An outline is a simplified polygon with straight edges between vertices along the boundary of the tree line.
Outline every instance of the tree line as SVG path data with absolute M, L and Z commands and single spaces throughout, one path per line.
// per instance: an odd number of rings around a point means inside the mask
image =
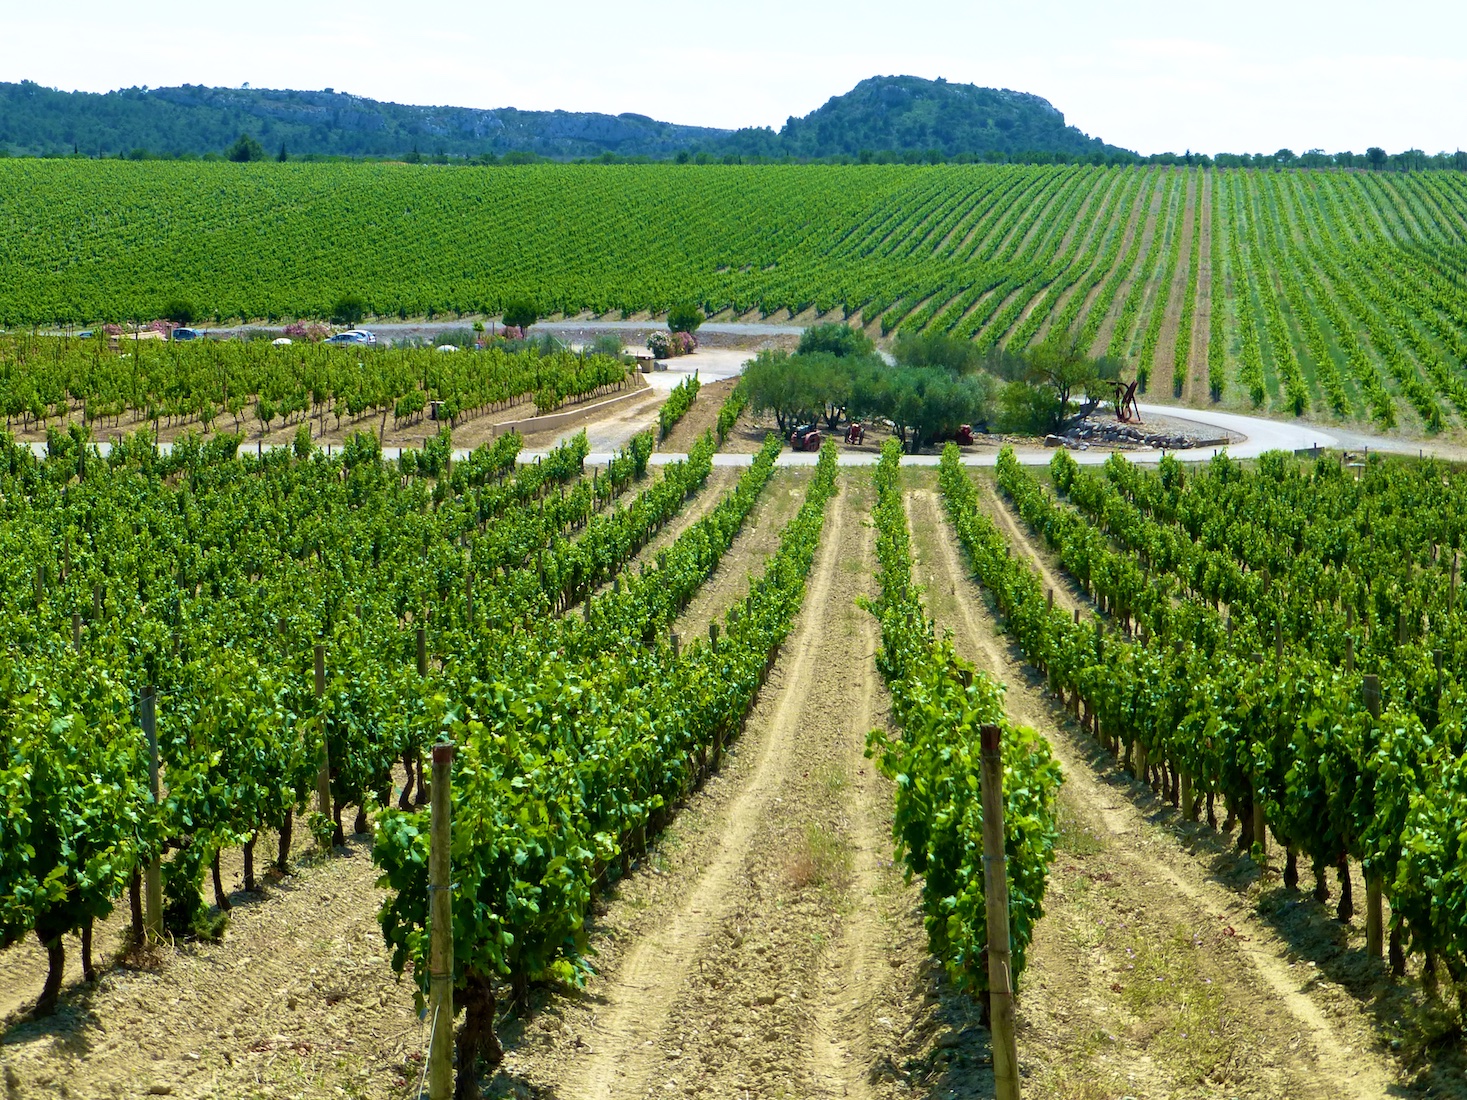
M 1040 435 L 1062 430 L 1095 410 L 1101 399 L 1112 397 L 1122 364 L 1110 358 L 1090 359 L 1073 340 L 1055 339 L 1021 352 L 995 347 L 984 352 L 971 342 L 936 334 L 900 334 L 889 363 L 861 331 L 838 322 L 808 328 L 794 353 L 765 349 L 744 371 L 751 409 L 773 415 L 782 433 L 806 424 L 823 424 L 833 432 L 843 421 L 886 420 L 909 453 L 953 435 L 965 424 L 980 432 L 996 431 Z

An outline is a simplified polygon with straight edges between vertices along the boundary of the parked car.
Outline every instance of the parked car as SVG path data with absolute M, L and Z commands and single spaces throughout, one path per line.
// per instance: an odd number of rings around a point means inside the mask
M 456 352 L 460 349 L 456 345 L 448 344 L 437 345 L 435 350 L 439 352 Z
M 93 338 L 94 334 L 93 330 L 89 329 L 87 330 L 82 330 L 76 334 L 76 338 L 81 339 L 89 339 Z
M 366 330 L 348 330 L 329 337 L 325 342 L 329 344 L 342 345 L 363 345 L 368 346 L 377 344 L 377 337 L 372 333 Z
M 287 337 L 279 337 L 272 341 L 272 346 L 290 346 L 293 342 L 291 338 Z
M 171 339 L 178 341 L 184 341 L 200 339 L 205 336 L 201 331 L 187 327 L 179 327 L 172 330 Z

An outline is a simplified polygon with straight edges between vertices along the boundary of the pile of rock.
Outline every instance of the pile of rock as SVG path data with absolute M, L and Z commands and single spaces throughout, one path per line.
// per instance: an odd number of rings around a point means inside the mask
M 1065 447 L 1078 450 L 1087 450 L 1093 445 L 1100 445 L 1171 450 L 1189 449 L 1197 445 L 1197 441 L 1186 435 L 1155 432 L 1148 433 L 1130 425 L 1119 423 L 1095 423 L 1087 421 L 1060 435 L 1047 435 L 1044 441 L 1045 447 Z

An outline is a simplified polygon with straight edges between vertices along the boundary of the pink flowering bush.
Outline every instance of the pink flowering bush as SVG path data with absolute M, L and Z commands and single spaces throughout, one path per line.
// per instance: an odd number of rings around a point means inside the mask
M 647 340 L 647 346 L 654 356 L 660 359 L 690 354 L 699 346 L 695 335 L 687 332 L 659 332 L 652 333 Z
M 304 322 L 298 321 L 284 327 L 283 334 L 293 340 L 302 340 L 313 343 L 319 342 L 329 335 L 330 330 L 327 325 L 317 322 Z

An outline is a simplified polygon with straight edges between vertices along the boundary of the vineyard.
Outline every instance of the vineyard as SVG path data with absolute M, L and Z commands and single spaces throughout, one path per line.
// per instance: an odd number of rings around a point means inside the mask
M 447 429 L 521 405 L 537 413 L 553 412 L 569 402 L 617 391 L 633 384 L 626 367 L 616 357 L 565 351 L 509 350 L 491 346 L 467 356 L 446 356 L 421 348 L 348 348 L 307 344 L 279 347 L 265 341 L 125 342 L 118 352 L 98 342 L 22 335 L 0 339 L 0 405 L 9 431 L 38 433 L 77 425 L 94 435 L 124 435 L 145 427 L 159 440 L 166 433 L 222 431 L 263 435 L 275 429 L 305 430 L 309 438 L 367 430 L 381 438 L 391 424 L 394 431 L 432 421 Z
M 496 1072 L 579 1096 L 634 1096 L 662 1074 L 749 1081 L 727 1050 L 767 1049 L 758 1080 L 886 1096 L 864 1073 L 905 1043 L 912 1082 L 979 1080 L 990 991 L 978 730 L 1000 731 L 1009 922 L 1022 1058 L 1066 1096 L 1064 1040 L 1046 1041 L 1041 1022 L 1069 1002 L 1055 984 L 1068 936 L 1095 937 L 1076 871 L 1095 852 L 1067 821 L 1096 797 L 1091 769 L 1126 775 L 1159 835 L 1179 829 L 1344 929 L 1345 955 L 1367 968 L 1355 996 L 1408 998 L 1452 1022 L 1467 1018 L 1467 860 L 1460 847 L 1464 645 L 1458 608 L 1466 482 L 1441 463 L 1268 456 L 1255 465 L 1080 466 L 1063 450 L 1040 475 L 1003 452 L 993 478 L 974 479 L 953 447 L 916 483 L 890 441 L 872 471 L 838 475 L 833 444 L 800 474 L 775 470 L 782 441 L 771 437 L 746 469 L 714 473 L 712 431 L 683 458 L 653 469 L 651 430 L 602 467 L 588 467 L 584 434 L 525 464 L 512 432 L 456 460 L 449 433 L 389 464 L 369 430 L 330 456 L 310 443 L 253 454 L 226 431 L 159 452 L 143 432 L 101 454 L 75 434 L 53 434 L 46 456 L 0 439 L 5 831 L 0 832 L 0 933 L 13 969 L 41 1017 L 140 980 L 190 983 L 188 967 L 147 954 L 159 935 L 178 952 L 225 952 L 274 906 L 293 913 L 334 865 L 357 877 L 383 979 L 378 1004 L 427 1004 L 432 989 L 428 750 L 452 741 L 450 906 L 459 1096 Z M 1227 996 L 1248 997 L 1304 1027 L 1314 1059 L 1363 1040 L 1260 985 L 1272 947 L 1230 964 L 1224 943 L 1197 957 L 1217 991 L 1196 986 L 1168 1033 L 1187 1061 L 1131 1037 L 1117 1050 L 1177 1085 L 1235 1064 L 1242 1034 L 1226 1017 Z M 123 407 L 147 406 L 172 377 L 267 390 L 276 349 L 247 344 L 160 348 Z M 232 1053 L 224 1031 L 214 1081 L 288 1040 L 330 1092 L 329 1048 L 263 1034 Z M 787 986 L 796 972 L 914 1023 L 900 1042 L 819 993 Z M 80 388 L 88 361 L 73 342 L 23 339 L 12 346 Z M 1068 977 L 1138 1011 L 1170 1012 L 1167 990 L 1126 1002 L 1131 964 Z M 958 593 L 971 576 L 1034 677 L 1031 687 L 973 623 L 990 613 Z M 1170 921 L 1194 953 L 1205 945 L 1196 920 L 1153 898 L 1113 927 Z M 1277 1080 L 1302 1081 L 1283 1023 L 1261 1033 Z M 420 1061 L 398 1056 L 370 1095 L 409 1095 Z M 487 353 L 525 393 L 554 365 Z M 338 350 L 307 349 L 325 387 L 353 374 Z M 48 1056 L 12 1022 L 25 1080 L 39 1080 Z M 751 1047 L 723 998 L 757 1009 L 767 1043 Z M 1210 873 L 1179 843 L 1167 873 L 1186 886 Z M 382 350 L 412 386 L 441 360 Z M 1084 872 L 1113 891 L 1130 856 L 1115 854 Z M 907 973 L 928 958 L 941 978 L 916 1000 Z M 1262 944 L 1279 935 L 1263 917 L 1229 916 Z M 1224 1013 L 1200 1049 L 1183 1042 L 1211 1011 Z M 98 1090 L 131 1071 L 98 1053 Z M 721 435 L 746 400 L 735 387 L 717 420 Z M 1150 896 L 1151 856 L 1127 896 Z M 954 1022 L 946 1034 L 925 1015 L 935 1001 Z M 180 1062 L 181 1094 L 207 1094 Z M 1151 961 L 1158 982 L 1182 981 L 1172 965 Z M 325 1005 L 360 994 L 328 984 Z M 608 940 L 607 921 L 638 931 Z M 1458 1073 L 1432 1054 L 1428 1073 Z
M 1467 478 L 1449 463 L 1339 454 L 1083 465 L 1062 448 L 1039 470 L 1005 449 L 979 474 L 948 444 L 937 467 L 906 466 L 893 439 L 874 465 L 842 469 L 832 440 L 811 465 L 783 467 L 784 440 L 749 433 L 750 383 L 681 381 L 614 456 L 574 433 L 534 456 L 508 422 L 643 384 L 620 358 L 503 340 L 462 352 L 245 340 L 115 341 L 20 330 L 0 341 L 0 978 L 6 1093 L 415 1097 L 433 1051 L 453 1050 L 456 1096 L 796 1095 L 878 1097 L 994 1094 L 1000 1017 L 1018 1007 L 1018 1069 L 1031 1096 L 1300 1096 L 1467 1095 L 1467 738 L 1467 648 L 1462 587 Z M 11 324 L 144 316 L 185 291 L 219 316 L 307 316 L 346 286 L 389 315 L 492 311 L 511 293 L 571 312 L 634 313 L 692 297 L 712 314 L 844 315 L 876 336 L 927 330 L 1015 348 L 1070 334 L 1094 354 L 1124 359 L 1153 391 L 1263 411 L 1433 431 L 1467 426 L 1467 217 L 1455 179 L 1443 175 L 1061 167 L 537 167 L 471 175 L 370 165 L 0 163 L 14 278 L 0 292 Z M 331 250 L 303 227 L 332 207 L 384 249 Z M 423 436 L 389 460 L 388 425 Z M 748 465 L 714 461 L 735 432 Z M 72 258 L 34 259 L 48 233 Z
M 691 299 L 724 316 L 817 315 L 857 318 L 875 334 L 928 330 L 1013 347 L 1064 334 L 1127 363 L 1153 392 L 1204 402 L 1430 431 L 1461 426 L 1467 416 L 1467 201 L 1457 174 L 1003 166 L 539 166 L 500 172 L 414 171 L 383 165 L 190 165 L 15 161 L 0 165 L 0 323 L 12 327 L 152 318 L 180 300 L 217 319 L 267 320 L 326 315 L 337 295 L 354 290 L 379 318 L 493 313 L 526 296 L 549 312 L 625 316 Z

